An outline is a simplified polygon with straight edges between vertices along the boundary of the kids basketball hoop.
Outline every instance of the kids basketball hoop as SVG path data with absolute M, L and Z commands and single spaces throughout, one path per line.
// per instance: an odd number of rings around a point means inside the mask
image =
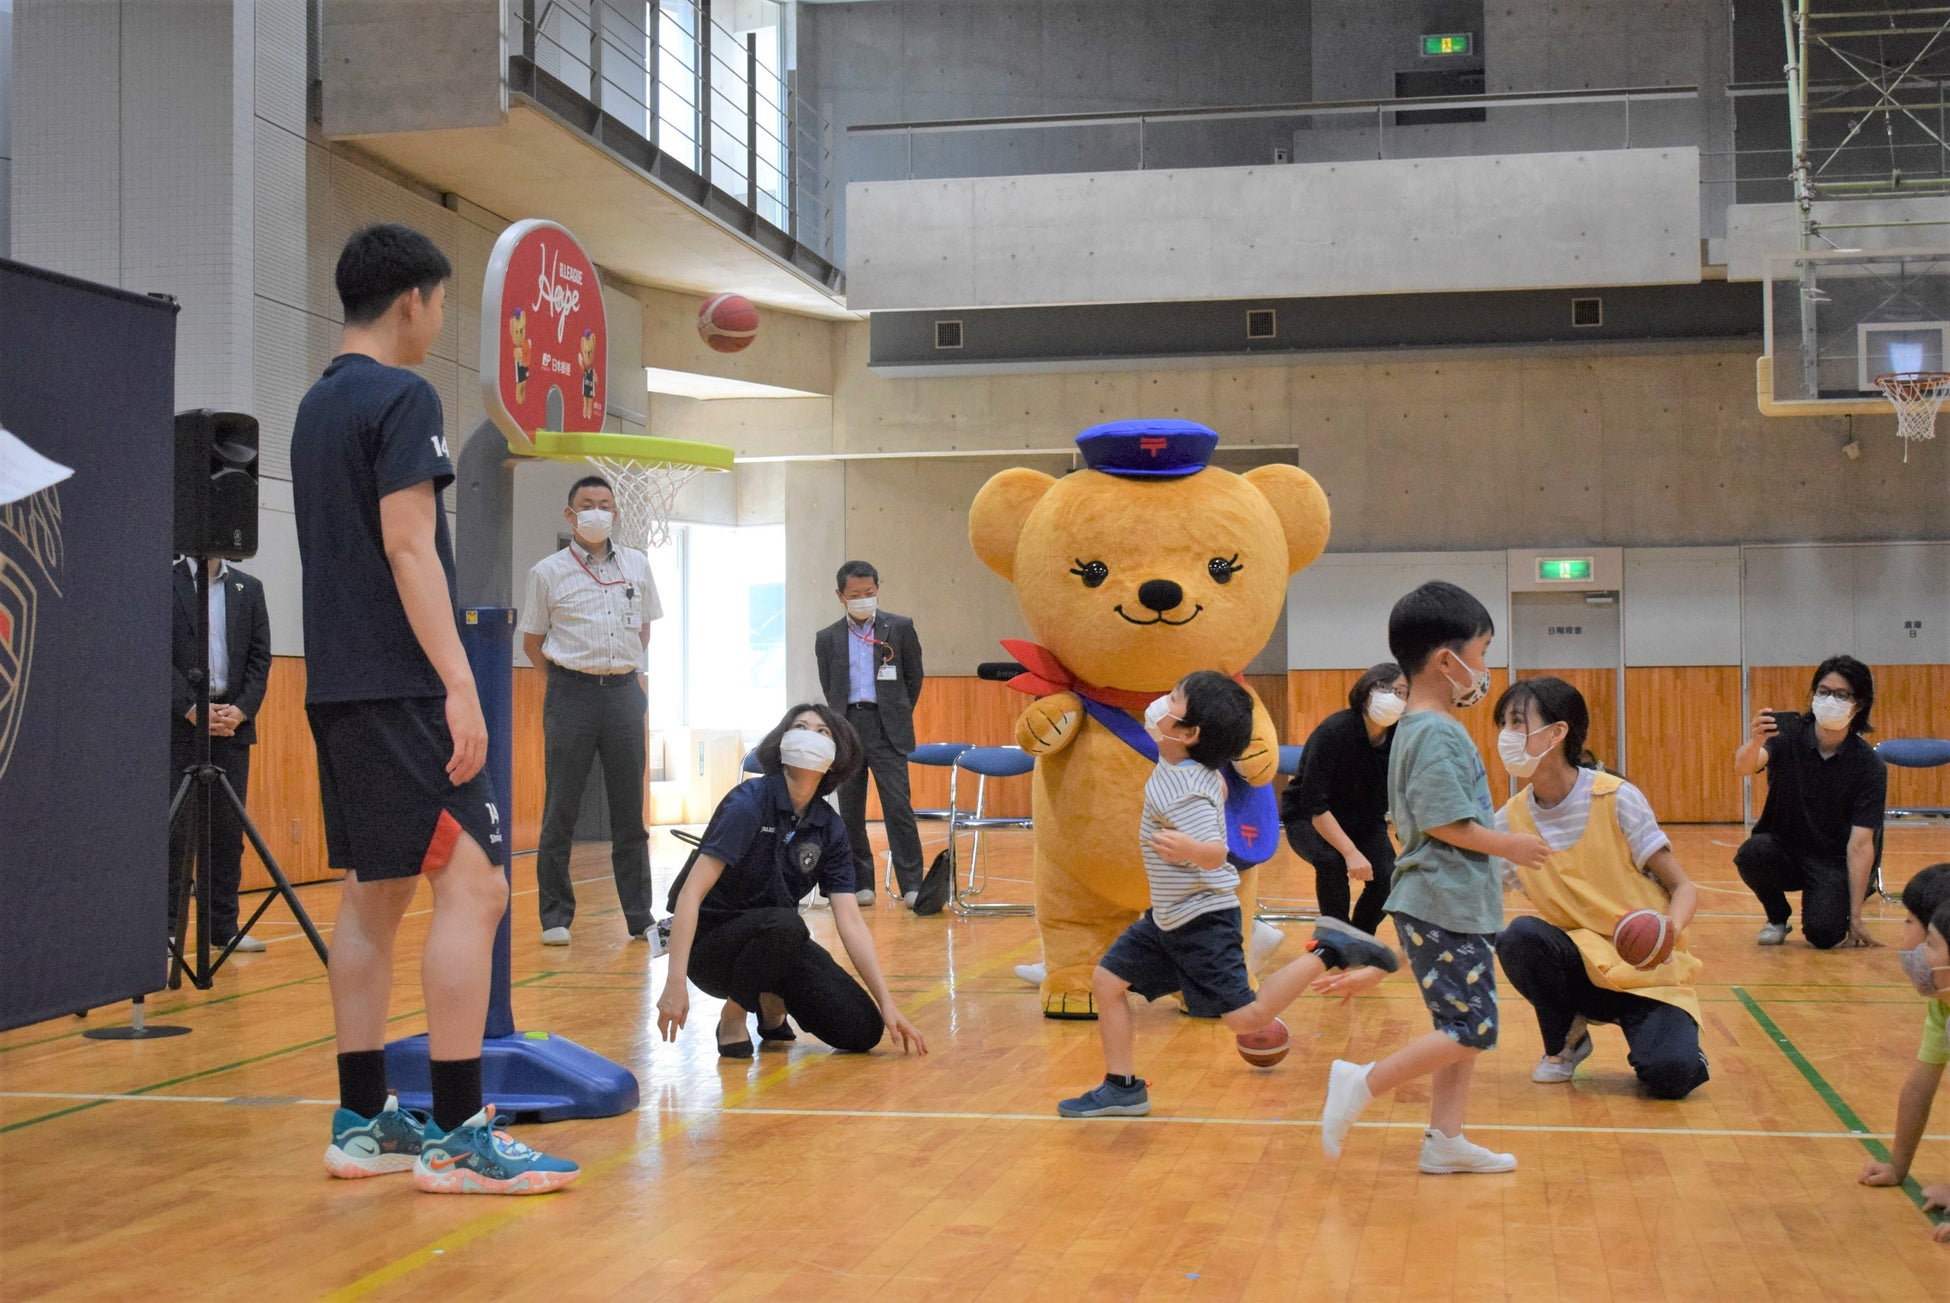
M 574 433 L 539 431 L 532 435 L 535 454 L 557 461 L 584 461 L 608 479 L 616 496 L 618 518 L 613 526 L 614 537 L 623 545 L 643 550 L 668 543 L 671 511 L 678 491 L 698 473 L 729 471 L 733 466 L 734 449 L 711 443 L 606 432 Z
M 1950 393 L 1950 372 L 1904 372 L 1879 375 L 1874 381 L 1885 393 L 1895 410 L 1898 422 L 1897 434 L 1904 440 L 1904 462 L 1907 458 L 1911 441 L 1934 438 L 1934 424 L 1940 405 Z

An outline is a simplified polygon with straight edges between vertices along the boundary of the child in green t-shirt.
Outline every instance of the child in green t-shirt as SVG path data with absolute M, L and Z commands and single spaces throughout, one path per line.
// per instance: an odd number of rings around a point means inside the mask
M 1409 680 L 1408 710 L 1397 726 L 1389 768 L 1390 807 L 1401 849 L 1387 906 L 1435 1028 L 1379 1063 L 1333 1062 L 1322 1120 L 1322 1148 L 1337 1157 L 1345 1137 L 1371 1098 L 1425 1075 L 1432 1076 L 1431 1120 L 1421 1148 L 1420 1167 L 1425 1174 L 1513 1171 L 1517 1159 L 1471 1143 L 1461 1133 L 1476 1056 L 1495 1045 L 1497 1026 L 1493 941 L 1502 924 L 1501 882 L 1490 856 L 1533 867 L 1549 853 L 1544 840 L 1535 834 L 1497 832 L 1484 762 L 1455 712 L 1482 702 L 1492 681 L 1483 661 L 1493 634 L 1493 620 L 1479 600 L 1458 586 L 1436 580 L 1398 600 L 1389 617 L 1389 649 Z
M 1946 1044 L 1946 1016 L 1950 1014 L 1950 863 L 1939 863 L 1919 871 L 1904 888 L 1903 903 L 1907 911 L 1898 959 L 1906 975 L 1926 1001 L 1923 1037 L 1913 1065 L 1900 1094 L 1890 1162 L 1867 1162 L 1858 1179 L 1863 1184 L 1873 1186 L 1902 1186 L 1928 1122 L 1933 1101 L 1950 1057 L 1950 1044 Z M 1924 1212 L 1950 1212 L 1950 1180 L 1922 1189 Z M 1950 1244 L 1950 1219 L 1939 1218 L 1932 1236 L 1937 1243 Z

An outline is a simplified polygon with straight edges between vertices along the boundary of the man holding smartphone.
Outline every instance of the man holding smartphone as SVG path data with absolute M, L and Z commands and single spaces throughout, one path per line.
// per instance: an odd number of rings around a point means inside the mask
M 1735 754 L 1735 770 L 1744 777 L 1766 770 L 1769 792 L 1752 834 L 1736 852 L 1734 864 L 1763 907 L 1767 919 L 1756 940 L 1763 946 L 1783 944 L 1790 929 L 1787 891 L 1802 893 L 1803 934 L 1818 949 L 1877 946 L 1861 924 L 1861 905 L 1869 893 L 1886 802 L 1885 764 L 1861 735 L 1870 732 L 1874 689 L 1870 668 L 1852 656 L 1836 655 L 1821 663 L 1813 677 L 1809 713 L 1763 710 L 1752 719 L 1749 737 Z

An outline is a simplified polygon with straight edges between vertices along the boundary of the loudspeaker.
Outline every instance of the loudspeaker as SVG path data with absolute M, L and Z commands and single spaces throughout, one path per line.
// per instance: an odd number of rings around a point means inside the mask
M 258 546 L 258 456 L 259 424 L 247 414 L 200 409 L 178 413 L 175 419 L 175 510 L 174 549 L 180 556 L 242 560 L 254 556 Z

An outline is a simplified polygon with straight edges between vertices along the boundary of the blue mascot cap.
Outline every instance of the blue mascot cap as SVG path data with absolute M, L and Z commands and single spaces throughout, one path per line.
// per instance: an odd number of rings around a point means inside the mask
M 1171 419 L 1138 419 L 1104 423 L 1085 430 L 1076 439 L 1088 468 L 1119 476 L 1169 478 L 1188 476 L 1205 468 L 1219 438 L 1215 431 L 1195 422 Z

